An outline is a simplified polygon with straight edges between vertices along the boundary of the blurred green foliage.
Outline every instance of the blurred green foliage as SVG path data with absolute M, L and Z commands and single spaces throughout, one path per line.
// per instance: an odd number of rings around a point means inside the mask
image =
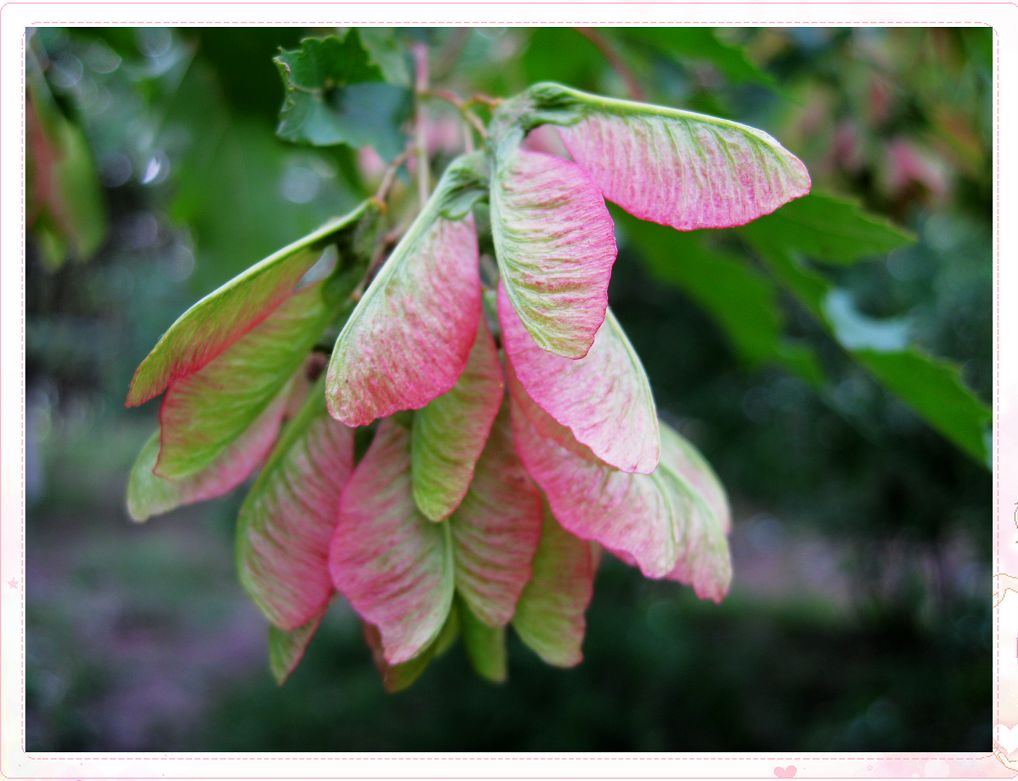
M 33 50 L 28 49 L 26 61 L 26 135 L 30 152 L 26 160 L 27 219 L 42 262 L 48 269 L 57 269 L 69 255 L 79 261 L 86 261 L 96 252 L 105 238 L 107 223 L 100 186 L 88 143 L 80 127 L 65 115 L 55 100 Z
M 991 32 L 983 29 L 567 29 L 438 29 L 398 31 L 398 39 L 428 44 L 433 82 L 467 94 L 509 95 L 540 79 L 727 116 L 768 131 L 806 162 L 818 193 L 742 230 L 680 234 L 614 212 L 621 244 L 610 293 L 613 307 L 646 365 L 660 410 L 712 460 L 735 506 L 734 594 L 721 606 L 699 604 L 679 587 L 647 582 L 609 560 L 599 579 L 582 666 L 567 673 L 546 668 L 511 642 L 508 686 L 493 687 L 469 676 L 459 648 L 442 658 L 406 694 L 384 695 L 358 626 L 342 608 L 329 615 L 301 668 L 283 689 L 275 689 L 265 661 L 264 625 L 235 583 L 231 545 L 236 496 L 131 528 L 121 505 L 127 470 L 156 411 L 120 407 L 133 368 L 173 318 L 198 296 L 360 200 L 369 191 L 364 156 L 345 146 L 311 148 L 285 143 L 274 134 L 285 93 L 272 59 L 315 29 L 119 29 L 33 30 L 29 47 L 59 116 L 89 142 L 68 159 L 92 160 L 101 192 L 70 187 L 71 203 L 109 221 L 73 254 L 91 263 L 57 265 L 46 232 L 29 225 L 27 350 L 29 405 L 28 747 L 32 750 L 984 750 L 989 743 L 990 689 L 989 629 L 990 477 L 985 465 L 992 371 L 991 160 Z M 386 31 L 362 39 L 379 70 L 400 70 Z M 449 158 L 448 139 L 437 138 L 440 159 Z

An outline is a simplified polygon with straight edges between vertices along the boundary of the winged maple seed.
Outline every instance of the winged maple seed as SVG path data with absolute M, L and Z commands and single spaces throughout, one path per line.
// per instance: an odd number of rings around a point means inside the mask
M 689 583 L 699 597 L 720 602 L 730 588 L 729 508 L 721 483 L 695 447 L 658 419 L 651 388 L 639 358 L 608 306 L 608 286 L 618 250 L 606 198 L 637 217 L 685 230 L 741 225 L 807 193 L 811 184 L 803 164 L 765 133 L 730 121 L 542 84 L 500 104 L 490 120 L 487 148 L 455 159 L 361 297 L 355 293 L 369 276 L 385 206 L 376 199 L 271 256 L 197 303 L 172 326 L 137 370 L 127 399 L 135 405 L 163 393 L 159 432 L 146 442 L 127 487 L 129 512 L 136 520 L 227 492 L 261 467 L 240 512 L 236 556 L 242 584 L 270 622 L 270 665 L 280 682 L 295 668 L 337 591 L 363 620 L 368 644 L 388 690 L 405 688 L 458 636 L 478 673 L 496 682 L 506 677 L 505 631 L 508 625 L 548 664 L 570 666 L 581 661 L 586 612 L 602 548 L 651 578 Z M 482 278 L 474 206 L 487 201 L 498 278 Z M 302 376 L 308 355 L 330 327 L 339 329 L 325 376 L 312 385 Z M 531 151 L 522 143 L 530 129 L 554 125 L 572 159 Z M 304 278 L 323 251 L 335 251 L 335 267 L 323 281 Z M 374 436 L 362 457 L 355 458 L 355 428 Z

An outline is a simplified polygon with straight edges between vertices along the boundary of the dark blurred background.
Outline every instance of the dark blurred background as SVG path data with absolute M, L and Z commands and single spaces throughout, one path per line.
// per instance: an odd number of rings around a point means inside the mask
M 156 405 L 125 411 L 123 401 L 132 371 L 165 328 L 194 299 L 363 197 L 366 157 L 341 147 L 316 149 L 283 143 L 274 133 L 283 91 L 271 57 L 313 29 L 177 29 L 35 29 L 28 45 L 38 121 L 63 128 L 66 195 L 30 192 L 27 280 L 27 579 L 27 746 L 29 751 L 419 751 L 853 751 L 984 750 L 990 746 L 990 474 L 984 464 L 948 441 L 864 370 L 798 301 L 779 289 L 764 300 L 732 298 L 726 327 L 695 292 L 640 252 L 639 225 L 624 220 L 611 300 L 647 368 L 661 412 L 700 447 L 723 478 L 734 508 L 732 595 L 720 606 L 698 602 L 686 587 L 647 581 L 612 559 L 603 565 L 588 618 L 585 662 L 573 671 L 548 668 L 511 639 L 509 684 L 494 687 L 473 676 L 459 648 L 440 659 L 408 693 L 386 695 L 349 608 L 337 604 L 291 681 L 277 689 L 268 672 L 264 620 L 243 594 L 234 573 L 233 524 L 243 491 L 134 526 L 125 515 L 123 496 L 130 463 L 155 424 Z M 717 114 L 767 129 L 807 163 L 817 188 L 849 197 L 915 234 L 916 243 L 860 262 L 824 268 L 831 285 L 850 292 L 864 327 L 906 328 L 915 347 L 954 362 L 976 397 L 987 403 L 991 392 L 991 33 L 988 29 L 696 29 L 579 31 L 566 29 L 410 30 L 431 47 L 433 80 L 464 91 L 506 96 L 540 79 Z M 811 370 L 755 355 L 736 339 L 740 322 L 752 338 L 760 305 L 792 343 L 809 346 Z M 724 250 L 762 280 L 762 264 L 734 243 Z M 29 168 L 47 148 L 31 146 Z

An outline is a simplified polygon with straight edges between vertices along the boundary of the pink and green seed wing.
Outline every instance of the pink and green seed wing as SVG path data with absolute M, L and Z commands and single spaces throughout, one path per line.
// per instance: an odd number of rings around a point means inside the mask
M 717 478 L 694 448 L 669 428 L 662 426 L 663 453 L 659 466 L 651 475 L 623 473 L 602 462 L 538 407 L 528 396 L 512 372 L 508 372 L 514 436 L 518 452 L 528 472 L 543 490 L 553 513 L 567 530 L 581 538 L 596 541 L 652 579 L 672 579 L 692 585 L 698 596 L 719 602 L 727 592 L 731 577 L 731 562 L 726 536 L 730 523 L 726 500 Z
M 717 523 L 724 533 L 728 534 L 731 529 L 731 511 L 725 490 L 718 476 L 699 450 L 667 424 L 661 422 L 663 453 L 663 457 L 670 469 L 690 485 L 691 489 L 698 493 L 712 514 L 718 519 Z
M 693 586 L 698 597 L 720 602 L 728 592 L 732 576 L 731 558 L 726 536 L 731 526 L 730 512 L 725 492 L 713 471 L 697 450 L 687 441 L 668 426 L 662 425 L 663 454 L 661 467 L 676 515 L 679 558 L 668 578 Z
M 573 160 L 589 174 L 606 198 L 637 217 L 685 231 L 743 225 L 810 191 L 810 177 L 803 163 L 767 133 L 742 124 L 690 112 L 592 96 L 570 91 L 584 107 L 584 119 L 558 130 Z
M 504 286 L 499 287 L 498 310 L 504 348 L 517 377 L 532 400 L 560 424 L 568 428 L 579 442 L 590 448 L 599 458 L 623 471 L 649 473 L 654 471 L 660 457 L 660 437 L 654 400 L 643 366 L 610 309 L 586 357 L 573 360 L 542 350 L 530 337 L 510 303 Z
M 143 447 L 131 471 L 127 489 L 127 507 L 130 517 L 136 521 L 143 521 L 181 506 L 208 500 L 226 494 L 242 482 L 264 462 L 276 440 L 286 407 L 288 388 L 284 388 L 259 417 L 227 448 L 209 465 L 197 472 L 180 479 L 165 479 L 153 473 L 160 447 L 159 431 L 155 432 Z
M 458 607 L 464 650 L 471 665 L 478 675 L 493 683 L 503 683 L 507 678 L 507 653 L 504 626 L 490 626 L 473 614 L 470 608 L 460 603 Z
M 519 597 L 531 575 L 531 563 L 540 538 L 542 506 L 539 490 L 526 473 L 515 452 L 507 409 L 503 408 L 496 420 L 466 497 L 450 519 L 456 564 L 456 585 L 458 593 L 476 618 L 490 627 L 503 626 L 511 620 Z
M 402 410 L 419 409 L 452 388 L 466 365 L 477 332 L 481 301 L 476 230 L 471 216 L 455 221 L 423 213 L 418 231 L 412 227 L 374 278 L 338 337 L 329 363 L 326 391 L 330 415 L 355 428 Z
M 325 614 L 325 607 L 320 612 L 311 617 L 306 623 L 292 630 L 283 630 L 274 625 L 270 625 L 268 633 L 270 669 L 277 684 L 282 685 L 297 667 L 303 658 L 310 643 L 316 633 Z
M 503 398 L 503 379 L 496 346 L 485 319 L 480 317 L 477 335 L 466 366 L 453 388 L 415 413 L 412 434 L 412 474 L 414 498 L 420 511 L 432 521 L 444 520 L 457 508 L 465 496 Z
M 454 592 L 454 562 L 448 524 L 433 524 L 419 512 L 413 500 L 410 476 L 410 453 L 409 432 L 391 418 L 380 425 L 370 447 L 348 482 L 340 503 L 339 520 L 330 547 L 329 566 L 335 588 L 346 597 L 360 616 L 379 630 L 386 662 L 392 666 L 413 659 L 438 635 L 450 611 Z
M 586 354 L 605 317 L 609 279 L 617 253 L 613 224 L 602 197 L 590 178 L 574 163 L 549 155 L 516 147 L 505 160 L 498 161 L 491 189 L 491 223 L 497 261 L 508 297 L 524 327 L 540 348 L 568 358 L 580 358 Z
M 329 546 L 339 518 L 340 497 L 353 468 L 354 452 L 353 431 L 334 420 L 327 413 L 321 384 L 315 385 L 298 416 L 289 423 L 271 457 L 248 494 L 239 516 L 237 536 L 237 557 L 241 584 L 271 622 L 284 630 L 296 629 L 323 610 L 332 595 L 333 587 L 328 565 Z
M 209 465 L 243 432 L 301 367 L 309 351 L 335 313 L 335 308 L 323 299 L 321 284 L 314 284 L 297 291 L 259 324 L 200 370 L 172 383 L 164 396 L 160 410 L 161 444 L 156 470 L 159 475 L 170 478 L 180 478 L 199 471 Z
M 574 666 L 582 661 L 582 645 L 586 628 L 585 613 L 592 597 L 596 563 L 591 544 L 572 535 L 560 526 L 549 512 L 545 512 L 540 544 L 533 563 L 534 574 L 520 598 L 512 625 L 525 644 L 549 664 L 562 667 Z
M 517 451 L 529 474 L 545 493 L 553 514 L 564 528 L 580 538 L 599 542 L 612 550 L 621 550 L 633 557 L 648 578 L 663 578 L 674 568 L 678 556 L 672 523 L 673 509 L 657 474 L 646 475 L 622 472 L 598 459 L 589 449 L 577 442 L 569 430 L 557 423 L 530 398 L 517 378 L 511 364 L 507 368 L 513 435 Z
M 390 693 L 399 692 L 409 687 L 421 676 L 433 659 L 443 654 L 455 642 L 460 630 L 459 612 L 454 604 L 438 636 L 416 656 L 407 661 L 394 665 L 387 662 L 382 644 L 381 635 L 377 627 L 367 623 L 363 625 L 365 640 L 371 652 L 372 659 L 381 676 L 384 689 Z
M 166 332 L 135 372 L 126 402 L 127 406 L 139 405 L 163 392 L 170 384 L 201 369 L 268 316 L 286 299 L 303 276 L 318 260 L 324 248 L 344 234 L 354 230 L 362 219 L 374 219 L 377 206 L 370 202 L 366 202 L 350 213 L 337 219 L 259 262 L 189 308 Z

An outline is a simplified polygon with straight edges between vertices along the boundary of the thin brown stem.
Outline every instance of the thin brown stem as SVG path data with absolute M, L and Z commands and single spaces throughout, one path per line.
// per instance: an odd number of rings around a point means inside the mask
M 410 216 L 401 223 L 384 234 L 378 244 L 363 277 L 352 294 L 353 300 L 358 300 L 390 251 L 400 240 L 413 222 L 414 216 Z
M 501 98 L 492 97 L 482 93 L 476 93 L 465 101 L 465 105 L 468 106 L 476 104 L 485 106 L 491 109 L 498 107 L 502 102 Z
M 481 139 L 487 139 L 487 131 L 484 125 L 477 116 L 464 107 L 460 114 L 462 116 L 474 131 L 476 131 Z
M 471 126 L 478 134 L 480 138 L 487 139 L 487 131 L 482 121 L 469 108 L 469 100 L 464 100 L 450 90 L 442 89 L 430 89 L 423 96 L 441 100 L 455 107 L 460 114 L 461 118 Z
M 398 170 L 408 159 L 413 149 L 413 145 L 408 145 L 405 149 L 390 162 L 384 172 L 382 179 L 374 197 L 379 201 L 384 203 L 393 184 Z
M 577 32 L 589 40 L 601 53 L 623 81 L 630 96 L 636 100 L 645 100 L 645 95 L 638 79 L 621 57 L 611 46 L 598 29 L 586 27 L 575 28 Z

